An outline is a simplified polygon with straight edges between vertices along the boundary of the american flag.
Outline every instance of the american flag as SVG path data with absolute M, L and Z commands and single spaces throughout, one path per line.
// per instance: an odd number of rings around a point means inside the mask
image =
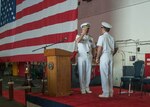
M 77 4 L 78 0 L 1 0 L 0 21 L 0 62 L 8 62 L 35 61 L 43 61 L 44 59 L 44 54 L 43 56 L 44 49 L 41 49 L 34 52 L 32 52 L 32 50 L 37 49 L 44 46 L 56 43 L 61 41 L 65 38 L 67 38 L 68 39 L 62 42 L 64 43 L 60 43 L 47 48 L 58 48 L 70 51 L 73 51 L 74 40 L 77 33 Z

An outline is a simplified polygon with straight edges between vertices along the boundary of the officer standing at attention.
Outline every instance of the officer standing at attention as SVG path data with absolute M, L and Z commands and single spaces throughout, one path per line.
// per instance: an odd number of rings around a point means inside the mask
M 103 93 L 98 96 L 104 98 L 113 97 L 113 54 L 115 50 L 114 49 L 115 41 L 114 43 L 114 38 L 108 33 L 112 27 L 109 23 L 105 22 L 100 23 L 102 24 L 101 31 L 102 35 L 100 36 L 99 37 L 97 44 L 98 47 L 97 50 L 96 63 L 99 63 L 100 66 L 101 78 L 102 89 Z
M 79 26 L 83 29 L 82 30 L 81 34 L 76 36 L 76 40 L 75 40 L 77 45 L 78 55 L 78 59 L 77 57 L 78 63 L 79 77 L 81 92 L 81 94 L 92 93 L 92 92 L 89 87 L 91 77 L 92 61 L 92 57 L 93 59 L 92 53 L 96 54 L 94 53 L 95 51 L 95 47 L 96 47 L 92 37 L 88 34 L 90 28 L 90 24 L 88 23 L 84 23 Z

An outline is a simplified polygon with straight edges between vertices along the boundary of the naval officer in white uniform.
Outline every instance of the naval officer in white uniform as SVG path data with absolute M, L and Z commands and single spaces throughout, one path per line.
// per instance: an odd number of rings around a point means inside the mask
M 96 47 L 92 37 L 88 34 L 90 28 L 90 24 L 88 23 L 82 23 L 84 24 L 80 24 L 82 25 L 80 26 L 82 30 L 81 34 L 80 34 L 76 36 L 76 40 L 75 40 L 77 45 L 78 55 L 78 59 L 77 57 L 78 62 L 79 78 L 81 93 L 81 94 L 92 93 L 92 92 L 89 87 L 91 75 L 92 64 L 92 60 L 93 56 L 92 53 L 96 54 L 93 52 L 95 51 L 95 47 Z
M 100 36 L 99 37 L 97 44 L 97 50 L 96 63 L 99 63 L 100 65 L 101 78 L 102 90 L 102 94 L 99 95 L 99 97 L 107 98 L 109 97 L 113 97 L 113 54 L 115 50 L 114 49 L 115 41 L 114 43 L 114 38 L 108 33 L 112 27 L 109 23 L 105 22 L 102 22 L 101 31 L 102 35 Z

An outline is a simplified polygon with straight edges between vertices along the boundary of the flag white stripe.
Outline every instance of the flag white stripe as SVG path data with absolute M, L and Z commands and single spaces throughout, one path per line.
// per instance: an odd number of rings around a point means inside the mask
M 6 43 L 12 43 L 18 41 L 29 39 L 34 38 L 36 39 L 38 37 L 42 37 L 42 36 L 55 34 L 69 32 L 75 31 L 77 28 L 77 20 L 73 20 L 75 21 L 70 21 L 62 23 L 60 23 L 50 26 L 43 27 L 41 30 L 41 28 L 33 30 L 28 31 L 18 34 L 8 37 L 6 37 L 2 39 L 1 38 L 0 45 L 8 44 Z
M 21 26 L 28 23 L 40 20 L 49 16 L 56 15 L 54 14 L 62 13 L 67 11 L 72 10 L 77 8 L 76 0 L 66 0 L 65 2 L 57 4 L 48 8 L 42 10 L 31 15 L 28 15 L 22 18 L 17 20 L 17 22 L 15 21 L 11 23 L 9 23 L 3 26 L 0 32 L 3 32 L 16 27 Z M 15 23 L 17 23 L 17 26 L 14 26 Z
M 2 57 L 10 56 L 19 55 L 34 54 L 39 54 L 44 52 L 44 49 L 41 49 L 37 51 L 33 52 L 31 51 L 34 49 L 36 49 L 47 45 L 51 45 L 49 44 L 42 44 L 44 45 L 33 46 L 18 48 L 8 50 L 0 51 L 1 58 Z M 47 48 L 47 49 L 56 48 L 62 49 L 65 50 L 67 49 L 67 51 L 73 52 L 74 46 L 74 42 L 69 42 L 71 43 L 60 43 Z
M 33 5 L 37 4 L 41 2 L 43 2 L 43 0 L 34 0 L 34 2 L 31 0 L 26 0 L 21 3 L 22 4 L 17 5 L 16 12 L 19 12 L 26 8 L 27 8 Z

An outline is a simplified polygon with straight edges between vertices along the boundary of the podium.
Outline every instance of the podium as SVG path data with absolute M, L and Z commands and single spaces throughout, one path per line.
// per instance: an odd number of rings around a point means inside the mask
M 48 83 L 47 81 L 48 85 L 48 95 L 51 96 L 66 96 L 70 94 L 71 88 L 71 62 L 70 60 L 71 52 L 65 51 L 66 50 L 56 49 L 46 49 L 45 51 L 44 49 L 44 54 L 47 58 L 47 73 Z

